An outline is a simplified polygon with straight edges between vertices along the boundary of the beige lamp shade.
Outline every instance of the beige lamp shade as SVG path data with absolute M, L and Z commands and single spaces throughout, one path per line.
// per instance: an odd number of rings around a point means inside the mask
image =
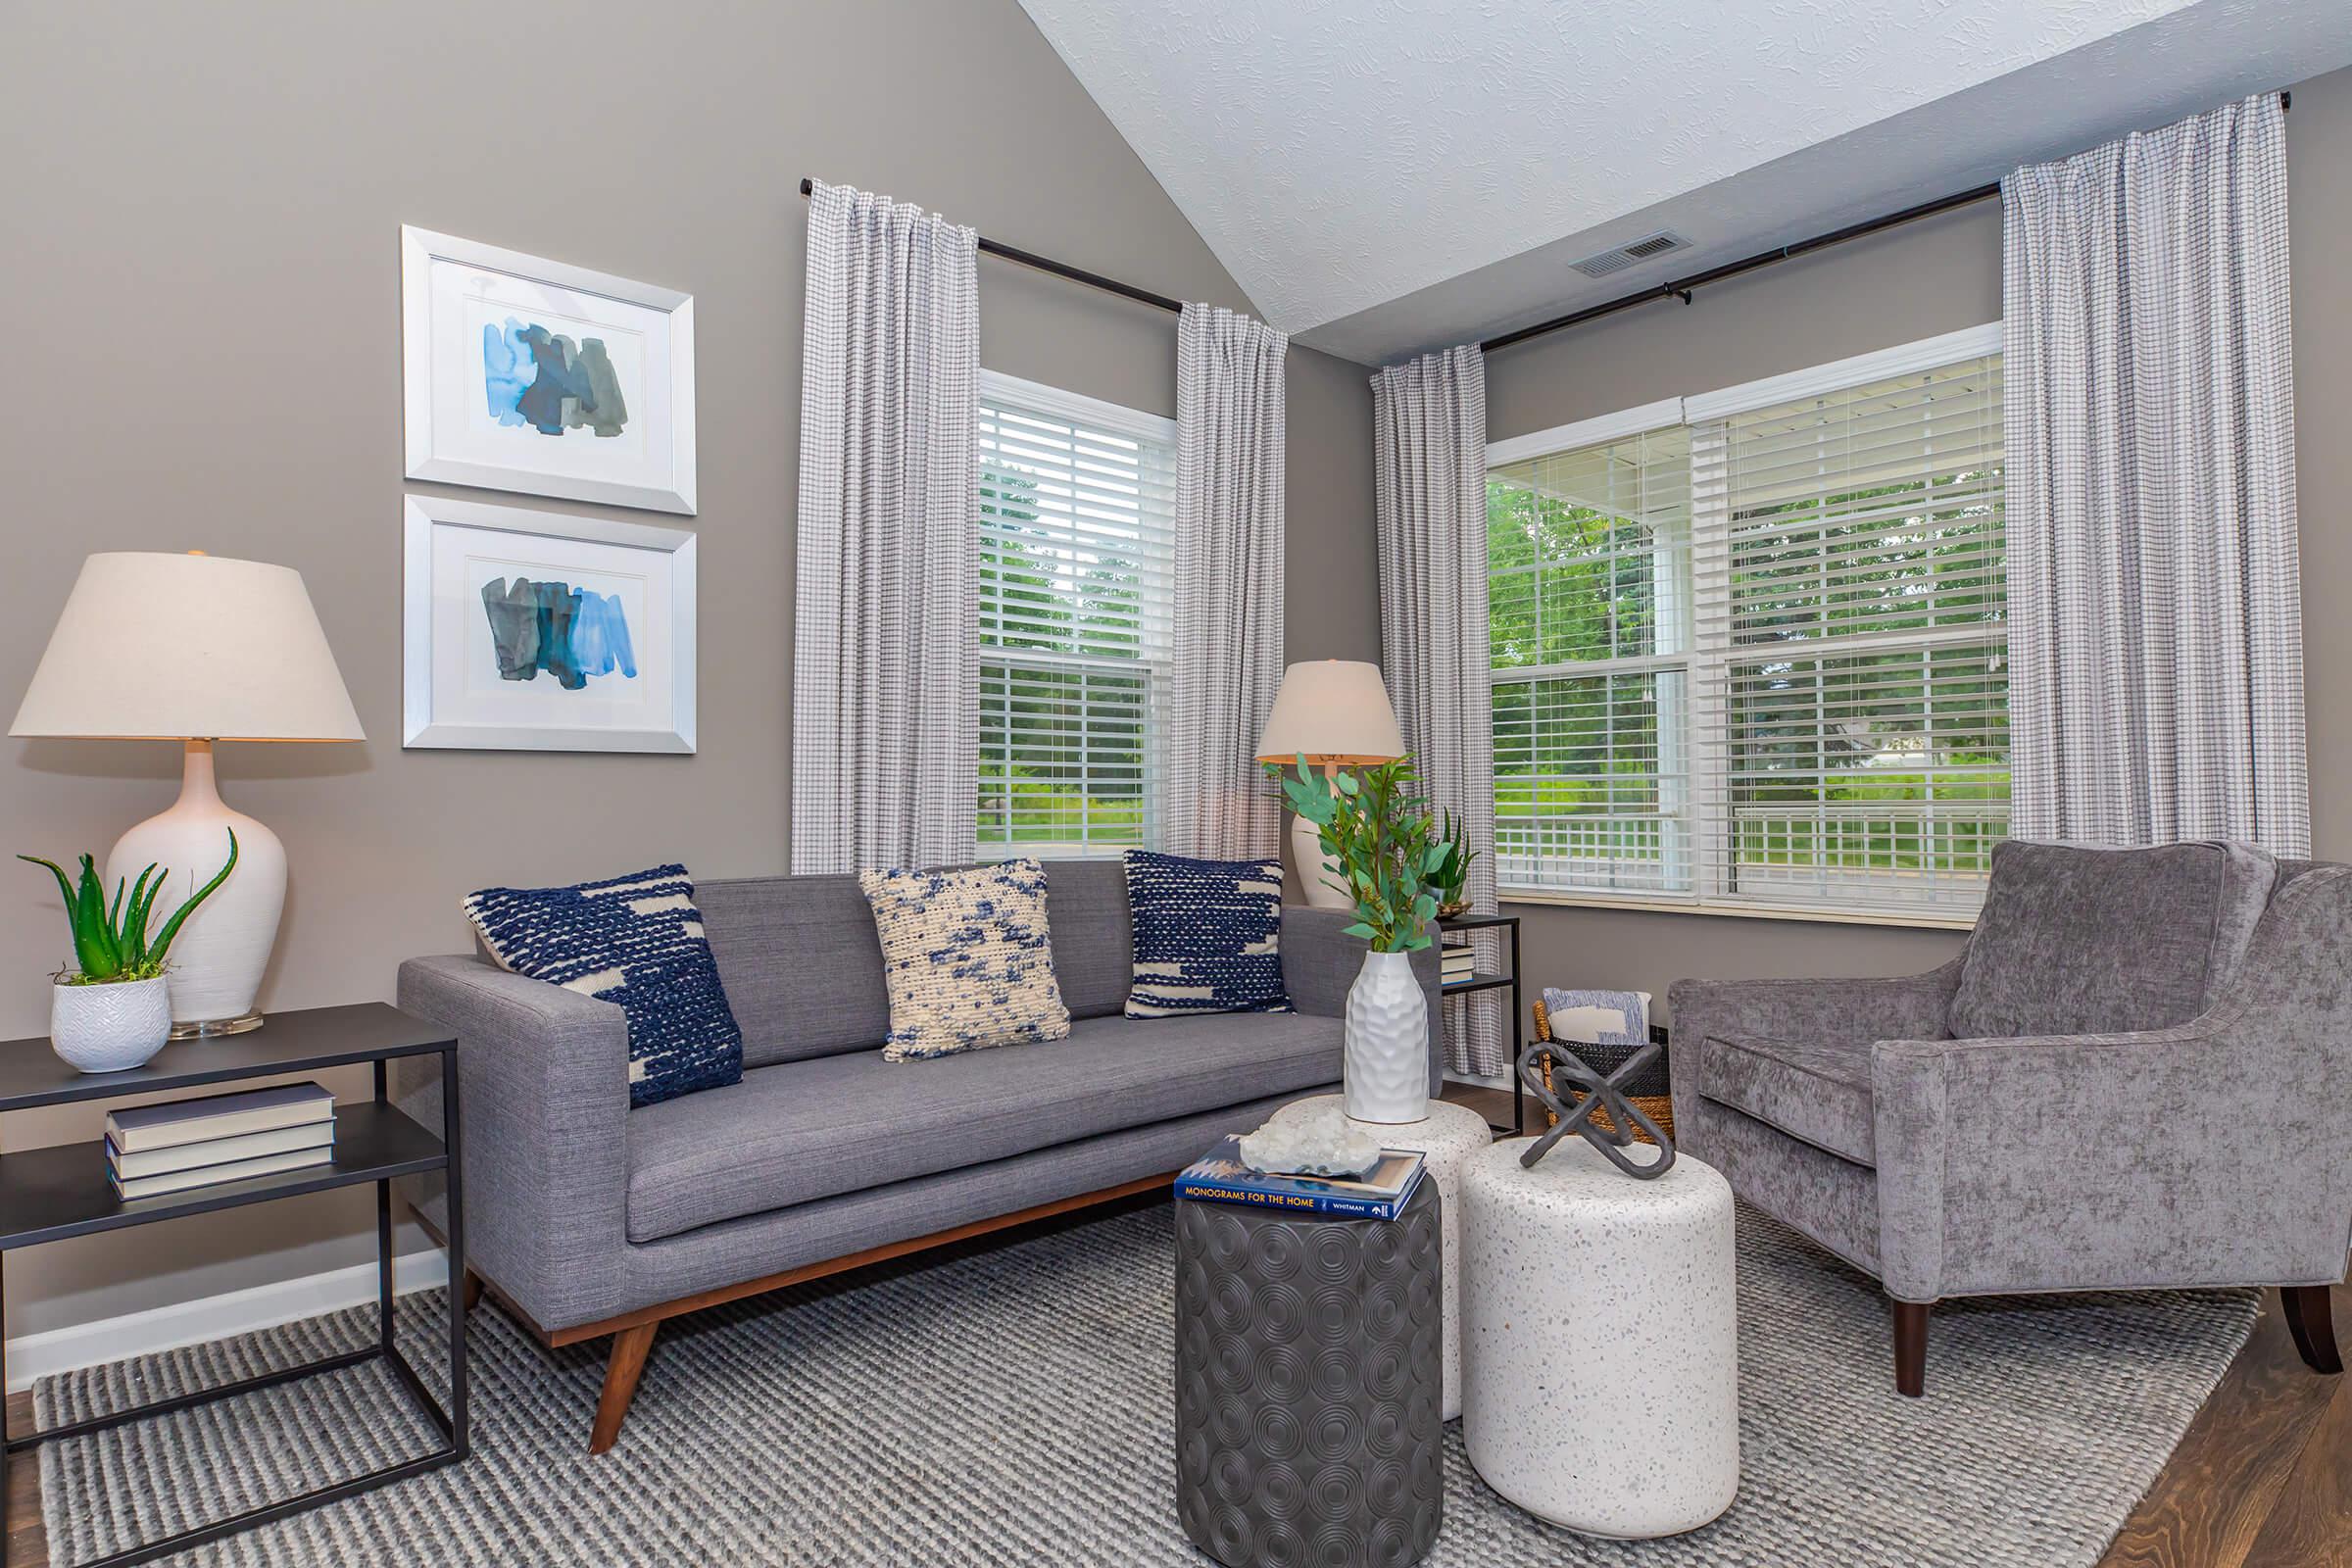
M 9 733 L 19 737 L 360 741 L 365 735 L 300 574 L 284 566 L 193 554 L 100 553 L 86 559 Z
M 1370 662 L 1347 661 L 1318 661 L 1294 663 L 1288 667 L 1255 752 L 1259 761 L 1287 761 L 1303 755 L 1310 763 L 1366 764 L 1388 761 L 1404 756 L 1407 750 L 1378 667 Z

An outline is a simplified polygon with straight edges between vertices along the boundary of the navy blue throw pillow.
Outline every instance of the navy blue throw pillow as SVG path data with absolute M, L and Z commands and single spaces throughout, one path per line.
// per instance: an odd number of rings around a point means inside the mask
M 1233 861 L 1205 860 L 1131 849 L 1124 858 L 1133 934 L 1133 977 L 1124 1014 L 1138 1018 L 1237 1011 L 1290 1011 L 1279 951 L 1282 880 L 1280 858 Z
M 628 1020 L 630 1103 L 635 1107 L 742 1080 L 742 1034 L 726 1000 L 685 867 L 671 864 L 624 876 L 567 887 L 537 889 L 489 888 L 465 898 L 463 908 L 494 957 L 511 971 L 619 1004 Z

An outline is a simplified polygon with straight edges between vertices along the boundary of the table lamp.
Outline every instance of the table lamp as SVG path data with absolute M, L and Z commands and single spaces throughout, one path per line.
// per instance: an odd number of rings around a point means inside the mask
M 264 824 L 222 803 L 215 780 L 213 748 L 216 741 L 360 741 L 363 731 L 301 576 L 283 566 L 197 554 L 99 553 L 86 559 L 9 733 L 35 738 L 174 739 L 184 742 L 182 790 L 174 806 L 125 832 L 107 858 L 106 886 L 134 878 L 150 862 L 169 872 L 167 891 L 156 903 L 158 923 L 221 867 L 234 830 L 239 861 L 226 882 L 191 915 L 172 946 L 170 978 L 173 1039 L 243 1032 L 263 1022 L 253 1005 L 274 941 L 286 890 L 286 863 L 282 844 Z
M 1381 763 L 1404 756 L 1407 750 L 1378 667 L 1370 662 L 1331 660 L 1289 664 L 1255 751 L 1259 761 L 1294 764 L 1301 755 L 1331 777 L 1340 766 Z M 1308 905 L 1321 908 L 1351 907 L 1352 895 L 1325 871 L 1318 827 L 1304 818 L 1295 818 L 1292 831 L 1293 858 Z

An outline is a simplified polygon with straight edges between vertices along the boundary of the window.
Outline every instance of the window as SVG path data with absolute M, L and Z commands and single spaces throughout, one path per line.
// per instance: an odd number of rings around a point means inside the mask
M 1155 841 L 1154 784 L 1161 772 L 1170 639 L 1175 432 L 1173 421 L 983 371 L 978 419 L 981 750 L 977 785 L 978 841 L 982 855 L 1112 856 Z
M 1996 327 L 1602 420 L 1602 439 L 1502 442 L 1490 455 L 1489 507 L 1498 878 L 1508 889 L 1673 901 L 1733 909 L 1967 918 L 1981 902 L 1992 845 L 2007 834 L 2008 754 L 2002 521 L 2002 397 Z

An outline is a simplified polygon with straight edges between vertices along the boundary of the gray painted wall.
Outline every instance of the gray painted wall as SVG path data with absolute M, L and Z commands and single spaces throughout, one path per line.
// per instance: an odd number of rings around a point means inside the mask
M 1653 304 L 1489 357 L 1489 434 L 1498 440 L 1671 396 L 1711 390 L 1994 319 L 2001 314 L 2001 215 L 1994 201 L 1698 291 L 1691 305 Z M 2288 125 L 2306 650 L 2316 851 L 2324 857 L 2352 858 L 2352 620 L 2337 608 L 2352 588 L 2352 536 L 2340 522 L 2352 504 L 2352 459 L 2343 411 L 2352 405 L 2352 311 L 2340 284 L 2352 240 L 2352 71 L 2296 85 Z M 1934 967 L 1960 948 L 1960 933 L 1883 926 L 1509 904 L 1523 918 L 1524 962 L 1531 983 L 1650 990 L 1660 1003 L 1675 978 L 1896 974 Z
M 577 0 L 560 13 L 438 0 L 247 3 L 233 8 L 163 5 L 18 7 L 0 62 L 0 144 L 11 149 L 10 199 L 0 205 L 9 369 L 0 436 L 8 614 L 0 619 L 0 699 L 12 712 L 83 555 L 96 549 L 198 549 L 287 564 L 304 572 L 370 739 L 363 747 L 225 747 L 223 789 L 285 839 L 293 887 L 264 1005 L 280 1008 L 389 997 L 400 957 L 464 946 L 457 898 L 480 884 L 562 881 L 676 858 L 707 876 L 780 871 L 787 861 L 788 696 L 804 243 L 803 174 L 855 183 L 946 212 L 989 235 L 1168 293 L 1248 310 L 1248 301 L 1011 0 L 832 0 L 782 7 Z M 691 759 L 402 751 L 399 744 L 401 413 L 397 231 L 403 220 L 693 292 L 698 304 L 703 750 Z M 326 1197 L 43 1249 L 10 1259 L 10 1332 L 20 1334 L 365 1258 L 366 1201 Z M 1368 396 L 1360 369 L 1300 349 L 1291 355 L 1291 640 L 1307 654 L 1375 655 Z M 988 367 L 1172 416 L 1174 321 L 1160 313 L 996 261 L 982 262 L 983 358 Z M 167 745 L 0 742 L 0 813 L 13 852 L 93 853 L 173 797 L 177 754 Z M 46 1033 L 45 980 L 65 950 L 54 893 L 24 869 L 0 878 L 0 1038 Z M 10 1148 L 96 1136 L 97 1111 L 74 1108 L 0 1126 Z M 559 510 L 571 503 L 451 491 Z

